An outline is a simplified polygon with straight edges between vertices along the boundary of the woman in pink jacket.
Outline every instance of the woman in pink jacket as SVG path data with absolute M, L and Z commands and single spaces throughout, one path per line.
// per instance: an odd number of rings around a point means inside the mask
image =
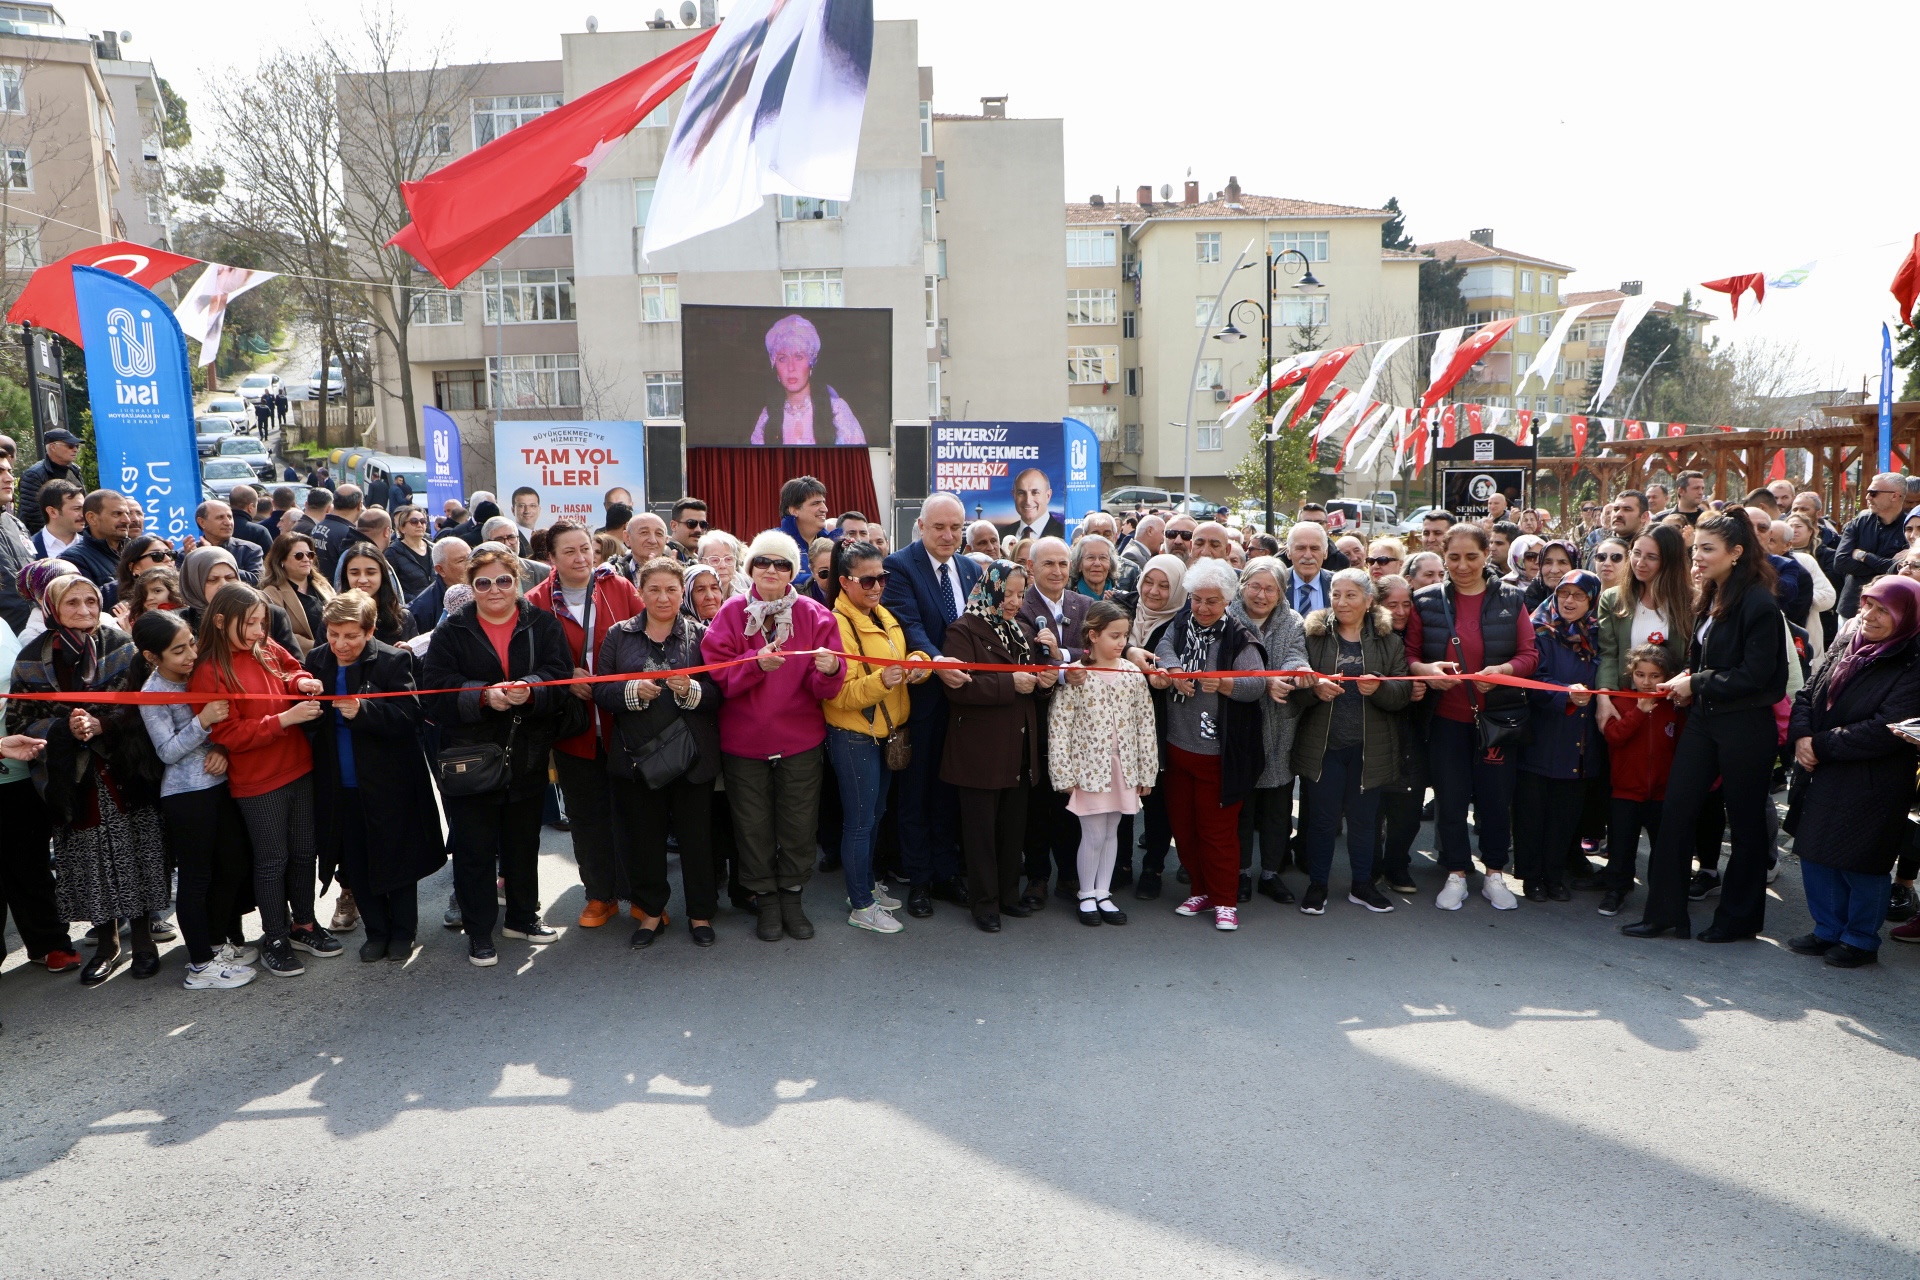
M 784 532 L 769 529 L 756 537 L 747 551 L 747 567 L 753 590 L 727 600 L 709 626 L 701 647 L 706 661 L 713 664 L 752 655 L 756 659 L 712 672 L 723 694 L 719 723 L 725 783 L 738 845 L 742 886 L 757 895 L 758 935 L 764 941 L 812 938 L 814 931 L 802 908 L 802 895 L 813 871 L 819 797 L 823 785 L 826 725 L 821 703 L 838 692 L 846 676 L 838 625 L 829 609 L 795 591 L 792 584 L 801 564 L 801 549 Z

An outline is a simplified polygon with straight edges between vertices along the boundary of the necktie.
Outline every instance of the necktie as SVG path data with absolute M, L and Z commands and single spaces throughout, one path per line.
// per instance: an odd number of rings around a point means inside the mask
M 1311 600 L 1311 589 L 1309 584 L 1305 582 L 1298 582 L 1297 587 L 1297 597 L 1296 610 L 1303 615 L 1309 611 Z
M 952 623 L 958 616 L 958 610 L 955 606 L 951 567 L 948 562 L 939 566 L 937 576 L 940 589 L 940 611 L 945 622 Z

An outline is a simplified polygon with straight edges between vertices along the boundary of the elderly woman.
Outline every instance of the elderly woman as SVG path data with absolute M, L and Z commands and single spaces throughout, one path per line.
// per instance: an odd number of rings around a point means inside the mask
M 726 601 L 701 642 L 706 663 L 751 659 L 713 672 L 724 698 L 719 719 L 723 774 L 741 854 L 741 884 L 757 898 L 759 939 L 778 942 L 783 933 L 798 940 L 811 939 L 815 930 L 803 911 L 803 892 L 812 875 L 824 765 L 826 726 L 820 703 L 838 693 L 846 675 L 837 626 L 829 610 L 794 590 L 802 553 L 791 537 L 778 530 L 763 531 L 747 551 L 752 592 Z
M 1600 663 L 1602 625 L 1594 615 L 1601 595 L 1597 576 L 1577 570 L 1564 576 L 1547 602 L 1532 614 L 1539 659 L 1534 678 L 1561 691 L 1529 690 L 1531 730 L 1521 753 L 1514 808 L 1520 871 L 1528 900 L 1567 902 L 1572 897 L 1564 879 L 1568 856 L 1574 846 L 1591 778 L 1605 778 L 1607 758 L 1592 702 Z
M 46 749 L 33 763 L 32 780 L 51 817 L 59 919 L 93 921 L 99 926 L 96 956 L 83 968 L 80 981 L 89 987 L 105 981 L 124 960 L 119 941 L 120 921 L 132 923 L 133 976 L 152 977 L 160 968 L 149 912 L 166 910 L 170 897 L 157 780 L 161 774 L 136 706 L 11 699 L 6 707 L 7 732 L 46 741 Z M 53 576 L 38 599 L 49 629 L 17 658 L 10 687 L 13 693 L 84 694 L 132 691 L 140 662 L 129 637 L 102 622 L 100 588 L 78 573 Z
M 1114 601 L 1131 614 L 1131 621 L 1126 658 L 1144 672 L 1154 664 L 1153 652 L 1162 633 L 1185 602 L 1184 579 L 1185 563 L 1173 554 L 1151 556 L 1139 571 L 1134 592 L 1116 592 Z M 1143 799 L 1140 817 L 1144 839 L 1143 863 L 1135 894 L 1138 900 L 1156 900 L 1161 892 L 1165 861 L 1172 839 L 1164 787 L 1158 785 Z M 1132 881 L 1132 827 L 1123 819 L 1113 885 L 1119 887 Z M 1156 693 L 1155 706 L 1160 723 L 1164 773 L 1165 696 Z
M 1913 797 L 1916 759 L 1915 743 L 1889 728 L 1920 713 L 1920 583 L 1892 574 L 1873 581 L 1861 593 L 1855 627 L 1837 641 L 1832 657 L 1793 698 L 1788 733 L 1798 776 L 1785 826 L 1793 833 L 1814 930 L 1788 942 L 1795 953 L 1822 956 L 1830 967 L 1853 968 L 1876 961 L 1889 898 L 1889 873 L 1912 837 L 1907 813 Z
M 1385 576 L 1398 575 L 1404 570 L 1406 551 L 1404 543 L 1395 538 L 1377 538 L 1369 546 L 1366 558 L 1366 568 L 1369 575 L 1376 582 Z
M 1541 555 L 1546 540 L 1536 535 L 1524 534 L 1514 539 L 1509 550 L 1509 571 L 1504 580 L 1522 589 L 1523 593 L 1539 578 Z
M 787 315 L 770 327 L 765 338 L 765 348 L 776 384 L 753 426 L 749 441 L 753 445 L 812 446 L 816 445 L 864 446 L 866 441 L 860 421 L 832 386 L 814 383 L 813 376 L 822 345 L 818 331 L 804 316 Z M 777 423 L 777 429 L 769 439 L 769 425 Z
M 1313 611 L 1304 621 L 1306 666 L 1318 674 L 1296 678 L 1291 698 L 1303 712 L 1292 746 L 1293 768 L 1303 780 L 1308 818 L 1304 853 L 1310 882 L 1299 906 L 1304 914 L 1325 914 L 1335 838 L 1344 819 L 1351 880 L 1348 901 L 1374 912 L 1392 912 L 1392 903 L 1373 883 L 1374 840 L 1380 800 L 1400 772 L 1397 714 L 1409 704 L 1408 681 L 1378 678 L 1408 675 L 1404 643 L 1396 636 L 1389 613 L 1376 604 L 1374 582 L 1363 570 L 1348 568 L 1332 575 L 1328 608 Z
M 683 599 L 682 610 L 703 623 L 710 623 L 727 597 L 719 575 L 713 568 L 704 564 L 693 564 L 683 568 Z
M 1163 674 L 1151 677 L 1156 687 L 1171 688 L 1167 717 L 1168 768 L 1165 777 L 1169 816 L 1183 866 L 1189 869 L 1192 893 L 1176 911 L 1190 918 L 1211 907 L 1217 930 L 1237 930 L 1238 813 L 1264 771 L 1264 715 L 1256 704 L 1268 693 L 1265 680 L 1257 677 L 1182 678 L 1182 673 L 1262 669 L 1266 660 L 1258 639 L 1250 629 L 1227 613 L 1239 585 L 1230 567 L 1216 559 L 1199 559 L 1184 572 L 1186 603 L 1164 630 L 1154 655 Z
M 1131 568 L 1119 559 L 1110 540 L 1100 534 L 1085 534 L 1075 542 L 1071 550 L 1069 581 L 1071 589 L 1094 600 L 1106 598 L 1109 593 L 1126 585 L 1116 574 L 1116 566 Z
M 1278 903 L 1293 903 L 1294 897 L 1279 875 L 1289 861 L 1293 801 L 1292 749 L 1299 708 L 1288 698 L 1294 687 L 1285 677 L 1267 677 L 1267 696 L 1260 701 L 1265 766 L 1239 813 L 1240 874 L 1239 897 L 1243 902 L 1251 896 L 1251 868 L 1256 835 L 1260 846 L 1261 864 L 1258 892 Z M 1307 664 L 1301 616 L 1285 601 L 1283 586 L 1289 570 L 1275 558 L 1262 556 L 1251 560 L 1241 574 L 1238 596 L 1228 612 L 1259 641 L 1269 669 L 1298 670 Z
M 1421 551 L 1410 556 L 1405 563 L 1405 577 L 1411 591 L 1416 591 L 1443 581 L 1445 577 L 1445 562 L 1439 554 L 1428 551 Z
M 540 919 L 538 868 L 540 829 L 548 777 L 548 754 L 560 735 L 570 689 L 543 684 L 572 677 L 573 667 L 565 633 L 557 617 L 521 598 L 521 561 L 505 545 L 484 541 L 474 548 L 466 574 L 475 599 L 452 613 L 437 628 L 424 660 L 421 682 L 429 690 L 427 711 L 443 735 L 436 769 L 447 820 L 455 886 L 471 964 L 482 968 L 498 964 L 492 931 L 499 914 L 495 868 L 505 880 L 505 936 L 534 943 L 552 942 L 558 934 Z
M 1057 668 L 1042 673 L 971 671 L 960 686 L 947 688 L 950 716 L 939 776 L 959 792 L 960 833 L 974 922 L 984 932 L 1000 932 L 1002 915 L 1025 917 L 1032 911 L 1019 903 L 1019 886 L 1028 788 L 1049 778 L 1039 752 L 1037 697 L 1057 682 Z M 994 560 L 973 588 L 965 612 L 946 628 L 944 656 L 967 664 L 1036 665 L 1033 627 L 1019 616 L 1028 580 L 1027 572 L 1011 560 Z
M 637 928 L 628 943 L 634 950 L 651 946 L 669 924 L 668 830 L 677 838 L 683 897 L 691 940 L 699 947 L 714 946 L 718 872 L 713 840 L 714 783 L 722 761 L 718 720 L 722 695 L 713 675 L 650 677 L 645 673 L 682 670 L 703 665 L 700 646 L 707 627 L 682 608 L 685 577 L 676 560 L 662 555 L 639 567 L 637 577 L 642 610 L 610 627 L 599 646 L 596 669 L 601 674 L 633 674 L 634 679 L 590 685 L 595 704 L 612 722 L 610 776 L 614 845 L 623 850 Z M 698 567 L 710 581 L 713 571 Z
M 744 552 L 739 541 L 726 531 L 715 529 L 702 535 L 697 545 L 698 562 L 713 569 L 727 599 L 750 592 L 751 584 L 743 571 Z
M 1567 573 L 1573 571 L 1581 561 L 1578 547 L 1565 540 L 1550 540 L 1540 547 L 1539 572 L 1525 587 L 1523 598 L 1530 611 L 1538 609 L 1550 596 Z
M 337 575 L 344 590 L 360 590 L 376 604 L 375 638 L 385 645 L 399 645 L 416 635 L 416 623 L 396 591 L 394 577 L 381 551 L 370 542 L 353 544 L 342 553 L 337 566 Z
M 302 658 L 324 639 L 323 608 L 334 595 L 332 587 L 316 569 L 318 556 L 314 541 L 308 534 L 289 531 L 276 538 L 265 556 L 261 589 L 270 601 L 286 612 L 295 643 L 292 651 Z

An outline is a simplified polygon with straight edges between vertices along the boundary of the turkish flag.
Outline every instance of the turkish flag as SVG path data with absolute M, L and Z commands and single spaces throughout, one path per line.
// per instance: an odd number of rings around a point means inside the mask
M 1913 313 L 1916 299 L 1920 297 L 1920 232 L 1914 236 L 1913 246 L 1899 267 L 1890 285 L 1890 290 L 1898 303 L 1900 320 L 1904 323 L 1908 322 Z
M 1731 432 L 1735 429 L 1730 425 L 1720 425 L 1715 428 L 1722 432 Z
M 699 58 L 720 28 L 715 26 L 634 70 L 516 128 L 418 181 L 401 183 L 401 193 L 413 219 L 387 242 L 406 250 L 451 290 L 572 193 L 638 123 L 689 81 Z
M 77 346 L 83 345 L 72 279 L 72 266 L 88 266 L 120 274 L 150 289 L 187 266 L 199 265 L 199 260 L 129 242 L 118 241 L 76 251 L 35 271 L 8 312 L 7 322 L 30 324 L 59 333 Z
M 1360 346 L 1356 344 L 1325 353 L 1315 361 L 1305 378 L 1299 399 L 1286 424 L 1289 429 L 1316 403 L 1321 395 Z
M 1516 415 L 1518 428 L 1517 443 L 1523 446 L 1530 444 L 1532 435 L 1532 410 L 1519 410 Z
M 1686 428 L 1685 424 L 1679 423 L 1671 423 L 1667 425 L 1667 430 L 1666 434 L 1670 437 L 1679 437 L 1686 435 Z
M 1471 404 L 1466 407 L 1467 429 L 1467 434 L 1472 435 L 1482 434 L 1483 429 L 1483 418 L 1481 405 Z
M 1643 423 L 1639 420 L 1624 420 L 1625 438 L 1630 439 L 1642 439 L 1647 438 Z
M 1578 457 L 1583 456 L 1588 438 L 1588 418 L 1582 415 L 1574 415 L 1569 418 L 1570 430 L 1574 448 L 1574 456 Z
M 1422 398 L 1421 407 L 1425 408 L 1436 404 L 1492 346 L 1507 337 L 1517 323 L 1517 319 L 1509 318 L 1483 327 L 1458 346 L 1440 378 L 1428 387 Z
M 1457 433 L 1457 405 L 1448 405 L 1441 413 L 1440 419 L 1442 428 L 1441 443 L 1442 447 L 1451 447 L 1456 443 Z
M 1754 293 L 1756 305 L 1763 304 L 1766 286 L 1765 273 L 1749 273 L 1703 282 L 1702 287 L 1729 295 L 1733 317 L 1737 319 L 1740 300 L 1743 293 L 1750 289 Z
M 1786 450 L 1776 450 L 1773 457 L 1768 477 L 1769 481 L 1782 480 L 1786 478 Z

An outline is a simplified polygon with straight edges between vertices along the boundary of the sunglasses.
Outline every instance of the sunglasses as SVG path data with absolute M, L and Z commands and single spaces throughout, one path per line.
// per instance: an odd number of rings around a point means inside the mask
M 510 575 L 503 575 L 498 577 L 482 577 L 471 579 L 470 586 L 476 592 L 485 592 L 495 590 L 511 590 L 515 584 L 515 579 Z
M 1625 558 L 1624 554 L 1619 552 L 1612 552 L 1608 553 L 1596 552 L 1593 558 L 1597 563 L 1621 563 Z
M 170 561 L 173 557 L 171 551 L 163 548 L 152 550 L 140 557 L 140 561 Z
M 791 563 L 783 558 L 764 556 L 753 557 L 749 564 L 749 571 L 756 572 L 771 569 L 790 575 L 794 573 L 794 569 Z
M 287 554 L 287 559 L 291 560 L 310 561 L 315 559 L 315 554 L 310 551 L 294 551 Z
M 883 571 L 877 574 L 863 575 L 848 580 L 855 582 L 864 590 L 871 591 L 886 584 L 891 578 L 890 571 Z
M 711 524 L 707 520 L 689 519 L 683 519 L 680 523 L 690 530 L 704 531 L 711 528 Z
M 425 525 L 429 522 L 425 516 L 415 516 L 410 518 L 405 522 L 409 525 Z
M 1170 530 L 1165 533 L 1165 538 L 1172 540 L 1177 540 L 1192 541 L 1194 534 L 1190 531 L 1174 531 Z
M 1366 563 L 1371 566 L 1387 566 L 1401 562 L 1397 558 L 1386 556 L 1372 556 L 1367 558 Z
M 1535 551 L 1528 551 L 1523 553 L 1522 558 L 1523 562 L 1539 561 L 1540 557 L 1539 553 Z

